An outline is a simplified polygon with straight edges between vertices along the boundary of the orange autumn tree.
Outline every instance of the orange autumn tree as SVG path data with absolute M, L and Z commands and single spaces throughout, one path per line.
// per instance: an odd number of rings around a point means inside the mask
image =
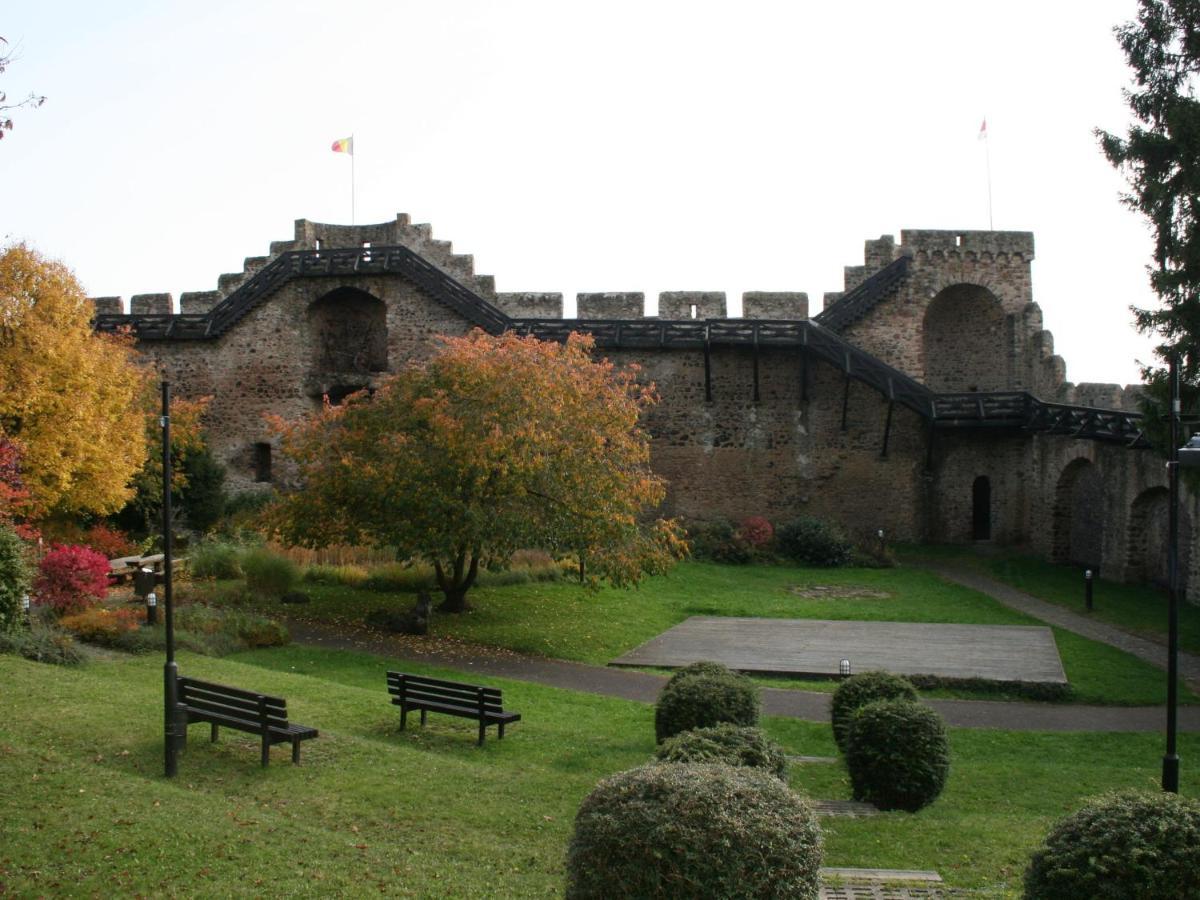
M 371 397 L 361 393 L 296 423 L 277 422 L 284 454 L 296 463 L 303 488 L 282 498 L 267 516 L 278 537 L 310 548 L 350 542 L 395 548 L 399 557 L 432 563 L 447 612 L 462 612 L 480 567 L 503 563 L 519 548 L 539 548 L 586 558 L 589 576 L 619 585 L 635 584 L 643 573 L 663 572 L 687 551 L 675 522 L 644 519 L 665 497 L 664 481 L 649 470 L 649 439 L 639 425 L 640 413 L 657 400 L 652 386 L 638 385 L 635 369 L 618 369 L 608 361 L 593 360 L 591 337 L 571 335 L 564 345 L 508 334 L 494 337 L 477 330 L 465 338 L 444 338 L 436 356 L 387 379 Z

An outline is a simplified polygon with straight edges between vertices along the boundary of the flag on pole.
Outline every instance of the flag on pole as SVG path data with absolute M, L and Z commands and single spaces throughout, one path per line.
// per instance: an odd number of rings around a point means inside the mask
M 978 135 L 977 139 L 982 140 L 986 140 L 987 136 L 987 125 L 986 118 L 984 118 L 981 125 Z
M 353 156 L 353 137 L 351 137 L 334 141 L 331 148 L 333 152 L 337 152 L 346 153 Z

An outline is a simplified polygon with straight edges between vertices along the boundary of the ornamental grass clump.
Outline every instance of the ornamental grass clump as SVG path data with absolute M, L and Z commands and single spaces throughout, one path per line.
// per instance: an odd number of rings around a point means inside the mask
M 1195 900 L 1200 897 L 1200 801 L 1168 793 L 1148 793 L 1125 791 L 1093 798 L 1082 809 L 1057 823 L 1033 855 L 1024 878 L 1025 897 L 1031 900 L 1072 900 L 1085 897 L 1091 900 Z
M 868 671 L 850 677 L 843 681 L 834 692 L 831 703 L 831 720 L 834 737 L 843 755 L 846 751 L 846 732 L 851 716 L 859 709 L 867 704 L 881 700 L 901 699 L 916 702 L 918 698 L 917 690 L 910 681 L 900 676 L 881 671 Z
M 623 772 L 602 781 L 585 799 L 577 815 L 567 858 L 567 899 L 576 900 L 608 900 L 615 897 L 662 898 L 681 900 L 728 898 L 817 898 L 823 839 L 816 818 L 805 801 L 774 776 L 760 769 L 700 764 L 658 764 Z
M 785 780 L 786 760 L 782 747 L 768 738 L 760 728 L 723 723 L 712 727 L 688 730 L 669 738 L 657 747 L 654 757 L 661 761 L 675 763 L 705 763 L 752 767 L 763 769 Z
M 854 799 L 871 803 L 883 810 L 897 809 L 914 812 L 932 803 L 941 793 L 948 777 L 950 761 L 948 740 L 942 718 L 931 709 L 908 700 L 883 700 L 868 704 L 853 714 L 847 730 L 845 759 L 851 781 Z
M 658 743 L 683 731 L 714 726 L 724 722 L 744 726 L 757 726 L 760 705 L 758 688 L 748 677 L 709 663 L 706 669 L 698 668 L 689 673 L 678 673 L 665 685 L 658 698 L 655 713 L 655 730 Z
M 291 560 L 260 546 L 248 551 L 242 555 L 240 562 L 247 586 L 251 593 L 262 599 L 277 600 L 294 588 L 300 577 L 299 567 Z

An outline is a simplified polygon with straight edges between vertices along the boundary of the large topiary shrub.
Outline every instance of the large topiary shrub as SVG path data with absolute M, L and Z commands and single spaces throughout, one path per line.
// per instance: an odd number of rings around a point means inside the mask
M 803 565 L 819 567 L 838 567 L 847 565 L 851 560 L 853 545 L 849 538 L 835 525 L 810 516 L 800 516 L 777 528 L 775 534 L 776 546 L 779 553 L 789 559 Z
M 723 664 L 713 661 L 701 660 L 689 664 L 674 671 L 666 684 L 669 687 L 685 679 L 701 675 L 730 676 L 736 676 L 735 672 Z
M 859 709 L 869 703 L 881 700 L 900 699 L 916 702 L 919 694 L 913 684 L 901 676 L 881 671 L 869 671 L 852 676 L 840 683 L 833 695 L 831 705 L 831 719 L 834 737 L 841 751 L 846 753 L 845 737 L 850 718 Z
M 655 755 L 658 760 L 675 763 L 708 763 L 761 768 L 785 779 L 786 760 L 782 748 L 767 737 L 760 728 L 723 723 L 712 727 L 688 730 L 669 738 L 657 747 Z
M 665 685 L 658 698 L 655 714 L 656 739 L 660 742 L 678 733 L 696 728 L 710 727 L 724 722 L 746 726 L 756 725 L 759 717 L 759 690 L 750 679 L 742 675 L 727 671 L 723 673 L 715 671 L 697 672 L 673 679 Z
M 8 524 L 0 524 L 0 633 L 14 631 L 22 624 L 23 614 L 22 598 L 29 593 L 31 586 L 31 574 L 25 559 L 23 542 Z
M 1167 900 L 1197 900 L 1200 896 L 1200 802 L 1170 793 L 1120 792 L 1094 798 L 1078 812 L 1060 821 L 1050 832 L 1042 846 L 1034 852 L 1025 875 L 1025 896 L 1031 900 Z
M 617 897 L 640 898 L 816 898 L 822 851 L 821 833 L 813 813 L 804 800 L 768 773 L 758 769 L 696 764 L 659 764 L 623 772 L 601 782 L 581 804 L 568 852 L 566 897 L 570 900 L 609 900 Z
M 857 711 L 851 718 L 847 732 L 845 757 L 855 799 L 872 803 L 883 810 L 898 809 L 914 812 L 932 803 L 940 794 L 948 777 L 950 761 L 948 740 L 942 718 L 931 709 L 908 700 L 884 700 L 868 704 Z
M 109 562 L 105 556 L 87 547 L 76 545 L 55 545 L 40 561 L 34 587 L 39 600 L 52 608 L 61 615 L 80 612 L 95 605 L 106 596 L 108 587 Z
M 277 600 L 292 590 L 299 581 L 300 573 L 298 566 L 291 560 L 260 546 L 248 551 L 241 556 L 240 563 L 248 589 L 255 595 L 264 599 Z

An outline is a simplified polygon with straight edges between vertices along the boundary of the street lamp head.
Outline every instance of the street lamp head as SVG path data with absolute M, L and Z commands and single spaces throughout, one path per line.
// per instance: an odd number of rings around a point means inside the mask
M 1178 464 L 1182 467 L 1187 468 L 1200 467 L 1200 434 L 1196 434 L 1191 436 L 1188 442 L 1177 450 Z

